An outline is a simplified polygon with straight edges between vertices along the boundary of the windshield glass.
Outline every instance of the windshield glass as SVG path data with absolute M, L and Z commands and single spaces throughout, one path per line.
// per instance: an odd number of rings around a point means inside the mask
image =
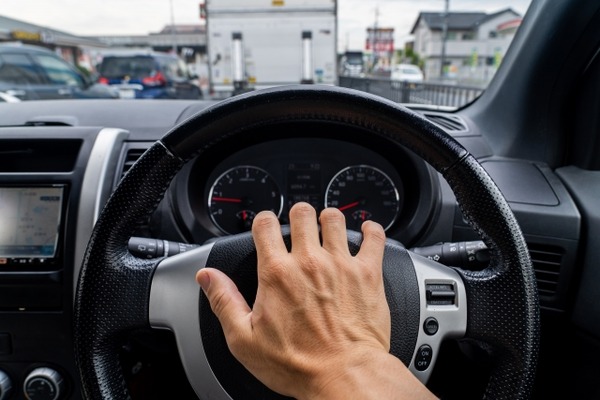
M 152 59 L 148 57 L 125 56 L 119 57 L 104 57 L 98 69 L 99 74 L 110 79 L 118 78 L 122 79 L 126 76 L 136 78 L 140 78 L 151 75 L 154 70 L 154 63 Z
M 418 69 L 412 68 L 408 68 L 404 67 L 406 68 L 400 68 L 400 71 L 404 74 L 413 75 L 417 75 L 420 73 Z
M 192 98 L 219 99 L 247 91 L 280 85 L 300 83 L 316 83 L 341 86 L 364 90 L 398 101 L 433 106 L 460 107 L 474 100 L 483 92 L 498 70 L 529 6 L 530 0 L 412 0 L 402 1 L 380 0 L 165 0 L 149 4 L 138 0 L 88 0 L 84 2 L 69 0 L 29 0 L 25 2 L 13 0 L 0 2 L 0 92 L 20 93 L 22 100 L 41 98 L 34 92 L 41 86 L 56 86 L 87 82 L 82 92 L 101 84 L 106 88 L 92 93 L 115 98 Z M 161 54 L 173 56 L 177 71 L 154 58 Z M 418 78 L 419 85 L 405 85 L 394 73 Z M 46 54 L 32 53 L 41 48 Z M 137 86 L 126 86 L 134 80 Z M 44 98 L 51 98 L 46 89 Z M 78 97 L 93 98 L 93 94 Z

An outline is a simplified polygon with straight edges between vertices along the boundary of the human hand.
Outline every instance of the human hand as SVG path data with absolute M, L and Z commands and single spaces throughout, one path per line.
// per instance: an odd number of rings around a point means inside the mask
M 388 354 L 390 343 L 390 313 L 385 296 L 382 273 L 382 265 L 385 236 L 382 226 L 369 220 L 362 225 L 363 241 L 358 255 L 352 257 L 348 248 L 345 219 L 338 209 L 325 209 L 320 216 L 321 231 L 323 242 L 321 246 L 315 209 L 305 203 L 297 203 L 290 211 L 292 250 L 288 253 L 282 238 L 280 226 L 276 216 L 269 212 L 261 212 L 255 217 L 252 229 L 258 258 L 258 288 L 253 310 L 249 307 L 231 280 L 218 270 L 206 268 L 199 271 L 197 277 L 222 325 L 230 351 L 250 372 L 274 391 L 301 399 L 330 398 L 333 393 L 339 398 L 348 398 L 342 391 L 352 390 L 355 398 L 363 387 L 362 379 L 376 379 L 383 369 L 389 376 L 387 365 L 400 371 L 391 375 L 390 383 L 407 375 L 412 376 L 400 361 Z

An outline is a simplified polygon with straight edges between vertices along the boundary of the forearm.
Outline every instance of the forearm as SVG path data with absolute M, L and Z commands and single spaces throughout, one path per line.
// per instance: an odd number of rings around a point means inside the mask
M 345 400 L 352 399 L 371 400 L 386 400 L 390 399 L 397 400 L 423 400 L 436 398 L 404 365 L 400 360 L 389 354 L 382 352 L 372 354 L 361 364 L 343 367 L 327 381 L 323 382 L 317 393 L 310 394 L 301 400 Z

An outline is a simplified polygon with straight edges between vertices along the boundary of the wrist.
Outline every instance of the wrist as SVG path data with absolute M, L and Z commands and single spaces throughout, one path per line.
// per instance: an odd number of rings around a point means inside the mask
M 299 400 L 335 400 L 360 399 L 364 400 L 375 399 L 379 400 L 384 399 L 432 399 L 436 398 L 428 390 L 406 367 L 401 361 L 392 355 L 382 350 L 369 349 L 360 354 L 354 354 L 343 363 L 338 362 L 324 371 L 315 375 L 311 385 L 305 396 L 300 396 Z

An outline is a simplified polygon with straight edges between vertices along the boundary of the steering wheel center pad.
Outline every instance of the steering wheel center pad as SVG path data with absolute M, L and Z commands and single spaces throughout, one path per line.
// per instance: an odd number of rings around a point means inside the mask
M 399 245 L 394 246 L 390 243 L 386 248 L 386 255 L 384 259 L 384 280 L 386 295 L 392 316 L 392 333 L 391 352 L 408 365 L 412 359 L 417 340 L 420 322 L 420 302 L 416 276 L 411 259 L 407 251 Z M 277 398 L 281 397 L 268 389 L 248 372 L 229 352 L 219 321 L 211 310 L 207 298 L 201 294 L 200 303 L 200 326 L 204 350 L 212 371 L 229 396 L 235 399 L 248 398 Z M 230 276 L 250 306 L 254 303 L 257 289 L 256 252 L 251 234 L 247 233 L 215 242 L 205 265 L 217 267 Z M 358 232 L 349 231 L 348 236 L 349 249 L 354 256 L 358 252 L 363 237 Z M 289 250 L 291 246 L 289 227 L 282 228 L 284 240 Z

